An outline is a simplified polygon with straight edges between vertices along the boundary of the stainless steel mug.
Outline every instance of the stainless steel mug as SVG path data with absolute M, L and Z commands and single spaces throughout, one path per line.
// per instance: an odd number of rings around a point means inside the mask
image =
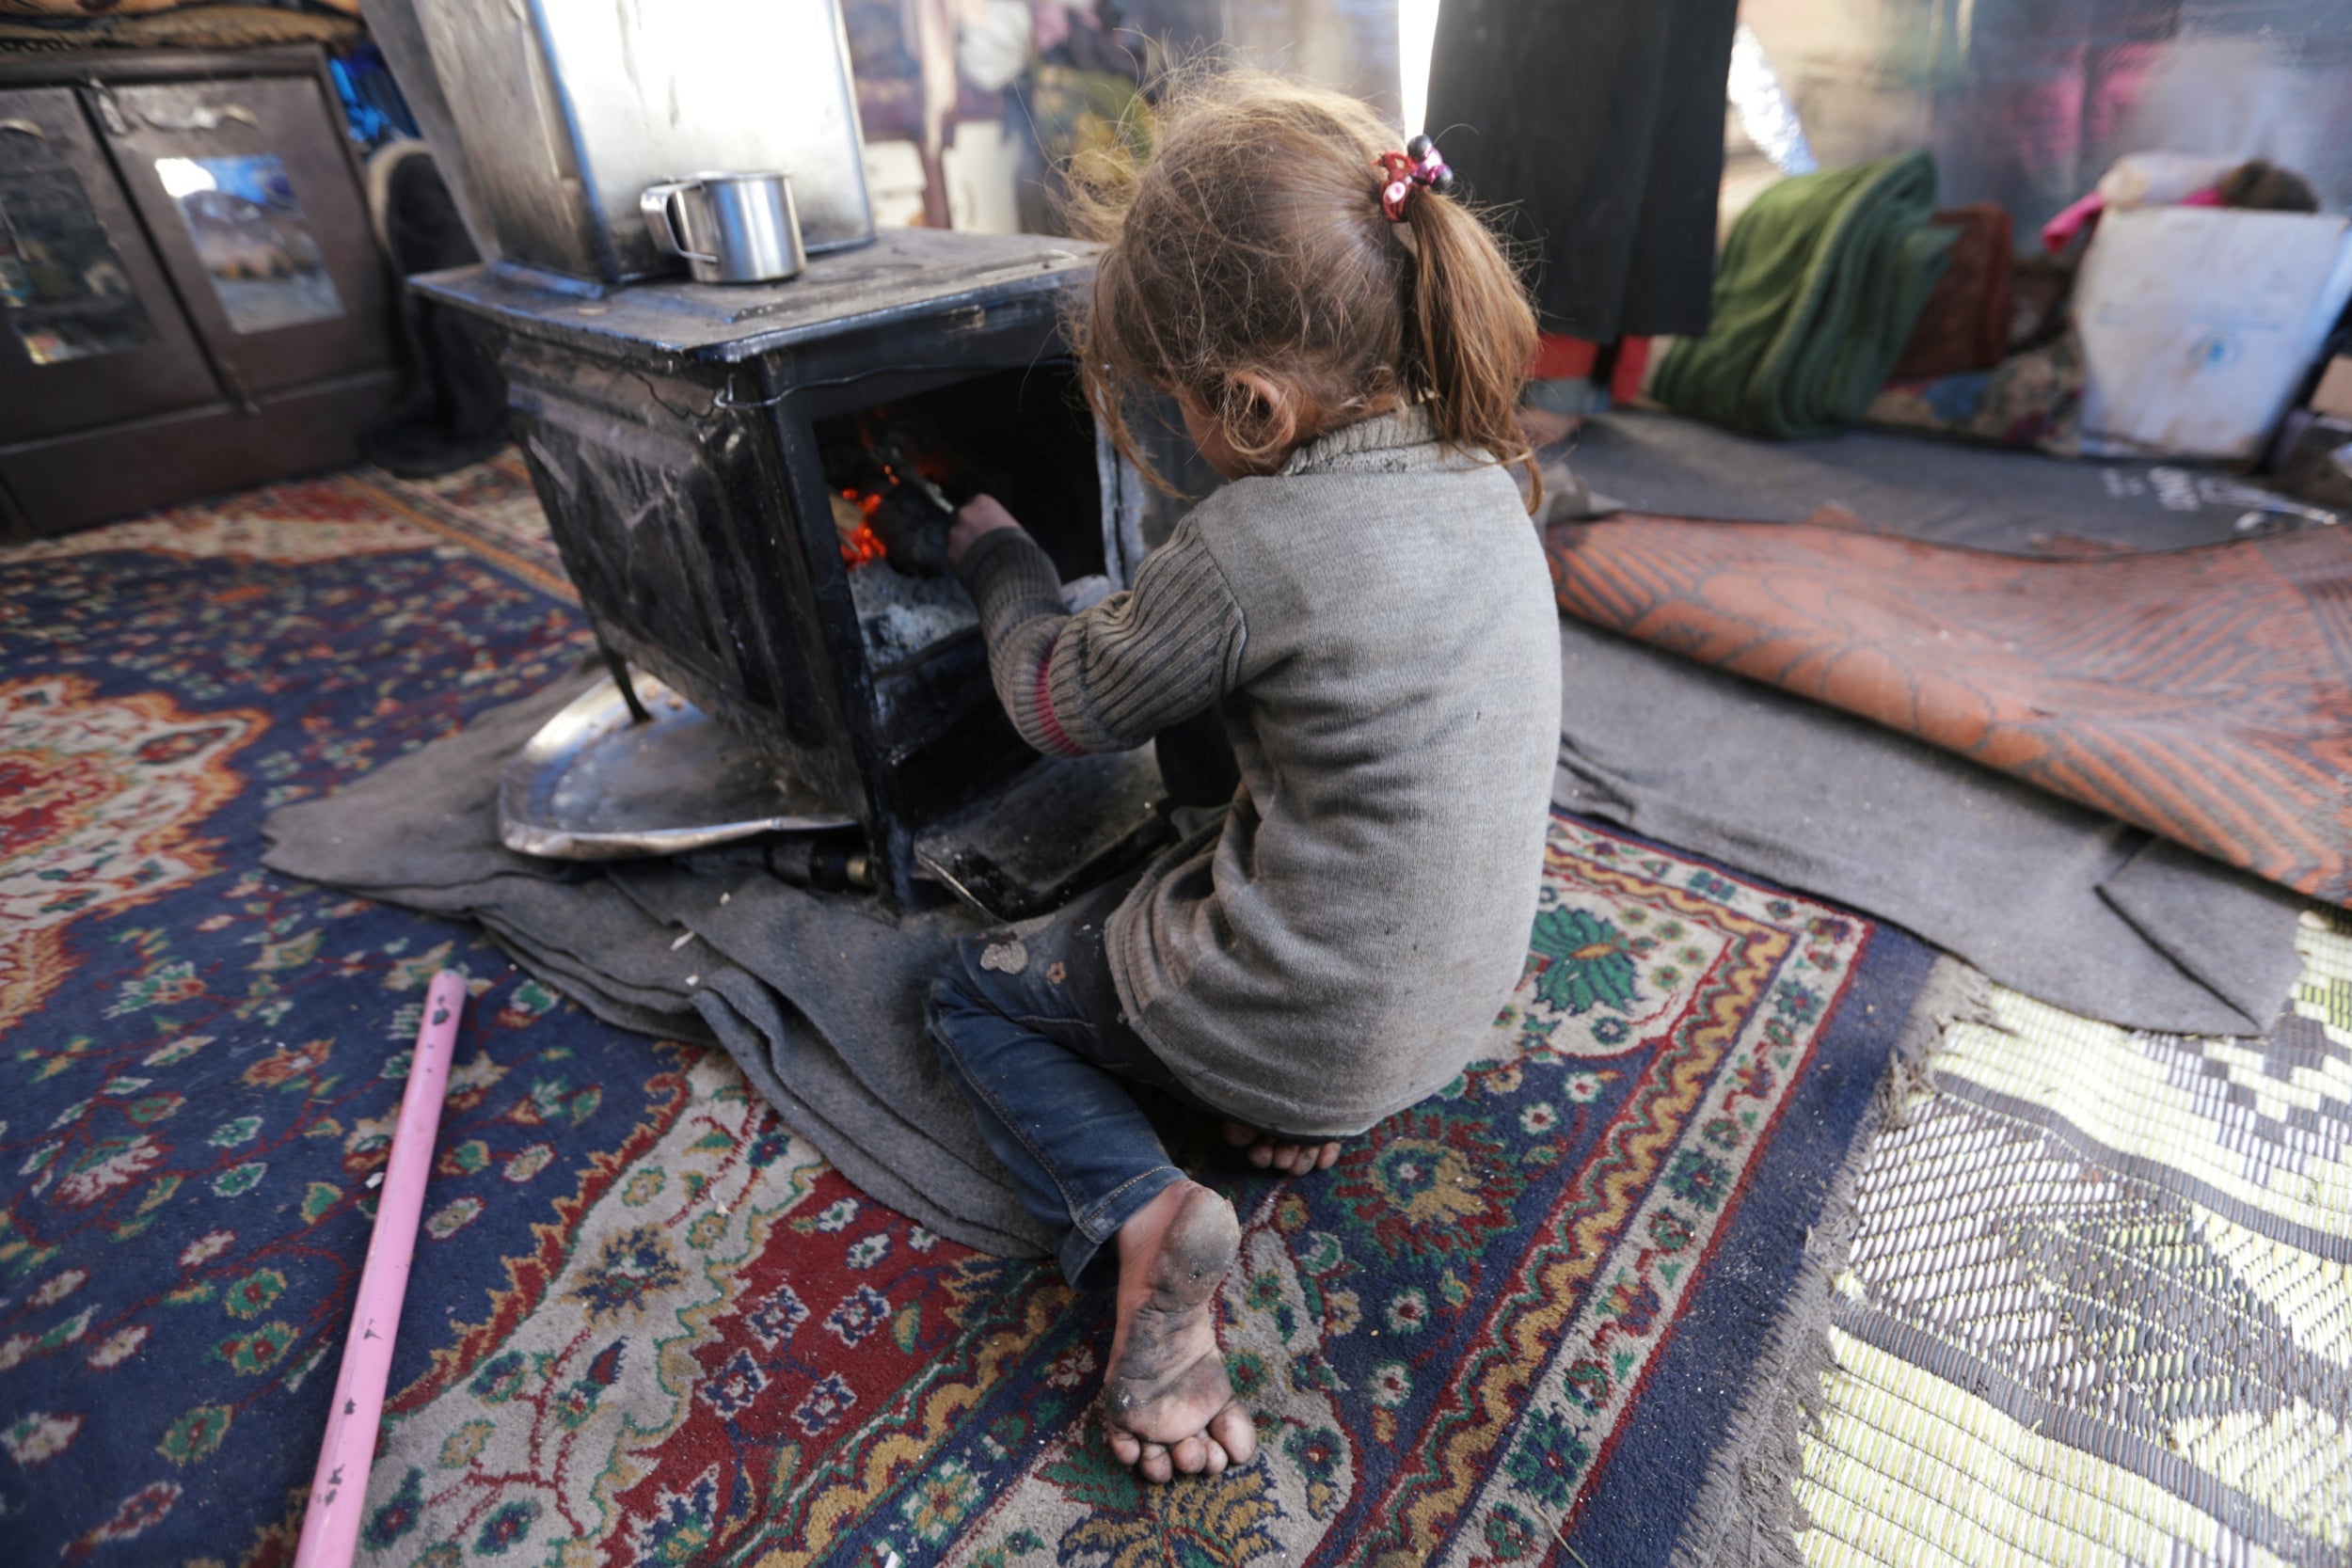
M 777 281 L 798 276 L 807 263 L 789 177 L 779 172 L 706 173 L 650 186 L 641 195 L 641 211 L 657 249 L 684 259 L 694 280 L 707 283 L 750 283 Z

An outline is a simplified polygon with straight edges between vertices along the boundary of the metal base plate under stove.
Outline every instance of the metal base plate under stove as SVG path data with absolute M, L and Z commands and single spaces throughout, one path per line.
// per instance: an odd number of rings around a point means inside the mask
M 856 817 L 832 809 L 805 786 L 779 778 L 770 758 L 652 675 L 633 672 L 630 681 L 649 718 L 635 723 L 623 690 L 609 677 L 561 710 L 510 760 L 501 776 L 499 800 L 501 842 L 518 852 L 556 858 L 588 860 L 684 852 L 776 832 L 816 832 L 855 825 Z

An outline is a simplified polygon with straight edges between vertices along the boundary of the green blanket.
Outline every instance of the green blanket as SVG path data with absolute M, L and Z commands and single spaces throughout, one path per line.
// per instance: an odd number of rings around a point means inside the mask
M 1946 261 L 1952 230 L 1930 226 L 1936 192 L 1936 168 L 1929 153 L 1917 152 L 1863 166 L 1788 179 L 1764 191 L 1739 219 L 1724 250 L 1713 293 L 1711 328 L 1706 337 L 1675 342 L 1659 368 L 1651 391 L 1670 408 L 1739 430 L 1773 437 L 1825 436 L 1856 420 L 1892 370 Z

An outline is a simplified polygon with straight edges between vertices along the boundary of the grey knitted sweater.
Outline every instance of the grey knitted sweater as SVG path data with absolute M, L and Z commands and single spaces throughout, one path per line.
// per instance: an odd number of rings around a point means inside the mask
M 1134 588 L 1073 618 L 1061 607 L 1054 567 L 1018 530 L 983 535 L 961 565 L 981 612 L 996 689 L 1023 735 L 1044 752 L 1122 751 L 1168 725 L 1220 702 L 1243 780 L 1224 821 L 1161 854 L 1108 924 L 1107 956 L 1129 1024 L 1203 1101 L 1261 1129 L 1317 1137 L 1353 1134 L 1438 1089 L 1463 1069 L 1522 971 L 1540 879 L 1560 711 L 1556 616 L 1546 563 L 1514 483 L 1497 465 L 1445 454 L 1418 409 L 1343 428 L 1295 453 L 1279 475 L 1237 480 L 1198 507 L 1138 571 Z

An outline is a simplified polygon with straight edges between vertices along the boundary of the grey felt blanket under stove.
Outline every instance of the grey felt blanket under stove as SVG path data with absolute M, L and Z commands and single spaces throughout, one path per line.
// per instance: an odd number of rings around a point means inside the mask
M 865 1191 L 944 1235 L 993 1253 L 1024 1257 L 1046 1251 L 1043 1232 L 1021 1208 L 1008 1175 L 984 1146 L 960 1091 L 946 1080 L 923 1030 L 922 990 L 963 925 L 951 915 L 886 924 L 852 899 L 805 892 L 723 855 L 585 865 L 522 857 L 498 842 L 495 800 L 501 767 L 551 714 L 600 677 L 584 673 L 481 717 L 463 733 L 391 763 L 329 798 L 282 806 L 266 822 L 271 869 L 414 909 L 480 921 L 519 962 L 606 1022 L 652 1035 L 723 1045 L 789 1124 Z

